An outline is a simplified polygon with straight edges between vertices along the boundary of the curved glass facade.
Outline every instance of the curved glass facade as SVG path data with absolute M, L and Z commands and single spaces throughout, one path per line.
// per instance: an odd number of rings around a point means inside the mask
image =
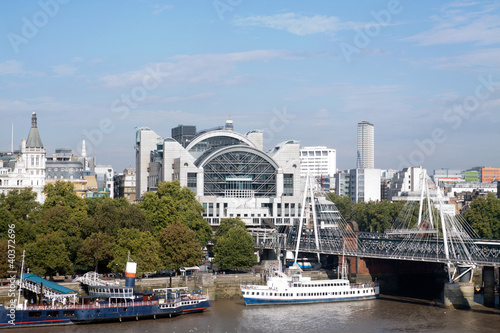
M 238 145 L 248 145 L 247 143 L 239 139 L 234 138 L 229 136 L 219 135 L 217 136 L 210 137 L 201 141 L 196 144 L 189 150 L 190 154 L 196 158 L 200 157 L 204 152 L 214 148 L 227 146 Z
M 246 151 L 231 151 L 216 156 L 204 164 L 204 195 L 209 196 L 242 197 L 267 197 L 276 195 L 276 170 L 274 166 L 264 158 L 254 153 Z

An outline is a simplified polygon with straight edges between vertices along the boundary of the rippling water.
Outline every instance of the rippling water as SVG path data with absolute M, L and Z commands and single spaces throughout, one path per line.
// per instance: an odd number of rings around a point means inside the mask
M 206 332 L 284 332 L 288 333 L 325 332 L 479 332 L 500 332 L 500 311 L 484 308 L 470 311 L 444 309 L 435 304 L 399 298 L 383 298 L 377 300 L 320 304 L 292 305 L 253 307 L 246 307 L 242 299 L 227 299 L 214 301 L 211 309 L 203 313 L 185 315 L 169 319 L 134 321 L 119 323 L 72 326 L 53 328 L 34 328 L 7 330 L 7 332 L 32 332 L 37 333 L 60 332 L 82 333 L 99 332 L 118 332 L 122 333 L 149 332 L 201 333 Z

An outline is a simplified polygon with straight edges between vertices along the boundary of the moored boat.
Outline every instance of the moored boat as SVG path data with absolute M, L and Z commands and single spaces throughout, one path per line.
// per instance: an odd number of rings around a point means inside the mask
M 148 294 L 135 292 L 135 284 L 136 264 L 129 262 L 127 265 L 125 286 L 119 286 L 99 285 L 89 286 L 89 296 L 76 297 L 76 292 L 41 278 L 30 274 L 25 274 L 20 282 L 20 287 L 29 286 L 35 294 L 42 294 L 46 297 L 52 296 L 42 304 L 28 304 L 27 300 L 11 308 L 0 305 L 0 328 L 36 326 L 66 325 L 144 319 L 176 316 L 185 313 L 204 310 L 212 306 L 208 297 L 200 292 L 187 293 L 187 288 L 178 288 L 174 290 L 169 288 L 156 290 L 156 292 Z
M 347 301 L 362 300 L 378 298 L 379 294 L 379 287 L 377 283 L 359 284 L 351 284 L 348 279 L 344 278 L 328 280 L 313 280 L 309 277 L 303 277 L 301 273 L 295 273 L 289 276 L 277 270 L 272 270 L 268 276 L 265 285 L 241 285 L 240 288 L 246 305 L 296 304 Z

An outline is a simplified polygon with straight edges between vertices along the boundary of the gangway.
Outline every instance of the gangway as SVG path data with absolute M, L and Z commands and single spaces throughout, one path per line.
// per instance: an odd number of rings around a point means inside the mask
M 78 292 L 69 288 L 60 285 L 54 282 L 45 279 L 41 277 L 31 273 L 23 273 L 22 276 L 22 282 L 17 281 L 17 284 L 20 284 L 20 288 L 23 289 L 28 290 L 36 294 L 42 294 L 46 298 L 51 300 L 60 302 L 65 303 L 69 301 L 74 304 L 76 303 L 76 299 Z
M 111 281 L 103 280 L 99 278 L 99 274 L 95 271 L 91 271 L 86 273 L 83 276 L 75 278 L 72 282 L 79 282 L 85 285 L 94 286 L 115 286 L 119 284 L 119 280 Z

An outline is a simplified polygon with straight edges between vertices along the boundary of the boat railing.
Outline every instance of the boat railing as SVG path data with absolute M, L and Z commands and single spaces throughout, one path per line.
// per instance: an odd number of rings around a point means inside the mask
M 241 288 L 250 290 L 255 289 L 261 289 L 266 285 L 250 285 L 246 284 L 244 285 L 240 285 Z M 276 287 L 268 287 L 269 290 L 278 290 L 278 288 Z
M 191 300 L 198 300 L 207 298 L 206 295 L 200 294 L 191 294 L 187 295 L 183 295 L 182 299 L 183 298 L 185 298 Z
M 350 284 L 351 288 L 355 289 L 372 288 L 378 286 L 378 283 L 374 282 L 372 282 L 370 283 L 359 284 L 359 283 L 354 284 Z
M 158 301 L 142 301 L 140 302 L 114 303 L 107 303 L 76 305 L 62 305 L 60 306 L 56 305 L 52 306 L 53 305 L 29 305 L 26 309 L 31 311 L 50 310 L 63 310 L 80 309 L 115 308 L 122 307 L 126 307 L 145 306 L 158 304 Z M 162 304 L 174 303 L 176 302 L 166 302 Z

